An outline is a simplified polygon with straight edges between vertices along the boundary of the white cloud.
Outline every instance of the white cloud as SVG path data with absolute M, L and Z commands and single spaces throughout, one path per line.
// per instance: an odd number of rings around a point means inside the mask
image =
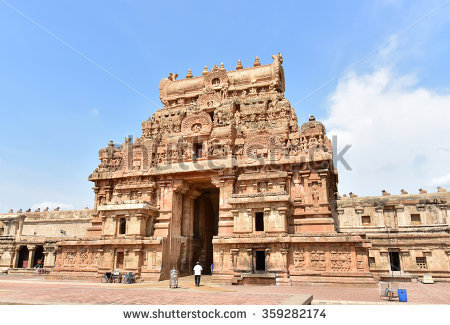
M 73 205 L 62 203 L 46 201 L 36 204 L 33 205 L 32 208 L 33 211 L 39 208 L 41 209 L 41 211 L 48 207 L 50 209 L 54 209 L 58 207 L 62 210 L 70 210 L 74 209 Z
M 442 186 L 442 187 L 446 186 L 450 186 L 450 173 L 447 174 L 439 177 L 436 177 L 431 180 L 431 184 L 435 186 Z
M 450 185 L 450 135 L 449 131 L 450 113 L 450 95 L 440 95 L 428 89 L 415 86 L 418 80 L 412 76 L 397 76 L 388 68 L 378 68 L 373 73 L 362 75 L 350 73 L 340 80 L 335 91 L 328 100 L 329 118 L 324 123 L 330 135 L 338 135 L 338 151 L 348 144 L 353 145 L 344 157 L 353 170 L 349 172 L 339 163 L 339 193 L 355 192 L 360 195 L 380 195 L 383 188 L 392 194 L 398 194 L 403 187 L 411 193 L 417 193 L 419 188 L 426 188 L 430 191 L 435 191 L 435 186 Z

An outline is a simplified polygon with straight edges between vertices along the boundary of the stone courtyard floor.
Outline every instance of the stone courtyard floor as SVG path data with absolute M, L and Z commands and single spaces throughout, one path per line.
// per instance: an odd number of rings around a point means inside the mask
M 0 275 L 0 304 L 129 304 L 152 305 L 291 305 L 300 304 L 304 299 L 305 295 L 313 295 L 313 304 L 405 304 L 397 301 L 391 302 L 380 300 L 378 288 L 347 287 L 339 286 L 294 286 L 290 287 L 274 286 L 227 286 L 211 283 L 210 276 L 202 276 L 202 283 L 200 287 L 195 287 L 193 276 L 179 278 L 179 288 L 170 289 L 168 281 L 141 283 L 128 285 L 124 284 L 106 284 L 83 281 L 65 280 L 53 280 L 47 279 L 43 276 L 19 275 Z M 450 283 L 438 283 L 431 285 L 416 283 L 401 283 L 400 288 L 407 290 L 408 304 L 450 304 Z

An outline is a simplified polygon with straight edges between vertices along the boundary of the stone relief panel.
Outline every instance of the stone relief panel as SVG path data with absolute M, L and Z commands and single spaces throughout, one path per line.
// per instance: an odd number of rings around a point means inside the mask
M 332 249 L 330 252 L 331 263 L 331 267 L 332 271 L 344 272 L 351 271 L 352 265 L 351 251 L 350 248 L 338 248 L 336 249 Z
M 315 271 L 324 271 L 326 270 L 325 253 L 323 250 L 312 250 L 310 254 L 311 260 L 311 269 Z
M 305 269 L 305 262 L 304 249 L 302 248 L 300 248 L 293 252 L 294 271 L 304 271 Z

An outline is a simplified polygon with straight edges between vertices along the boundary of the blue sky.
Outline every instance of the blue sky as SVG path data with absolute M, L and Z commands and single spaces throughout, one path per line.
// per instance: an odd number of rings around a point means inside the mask
M 302 124 L 311 113 L 325 122 L 329 134 L 338 134 L 338 145 L 351 144 L 347 159 L 353 170 L 348 172 L 339 164 L 341 193 L 352 191 L 362 195 L 379 195 L 384 188 L 393 194 L 405 186 L 412 194 L 420 187 L 435 190 L 436 186 L 450 186 L 450 139 L 448 131 L 450 100 L 450 4 L 425 15 L 447 1 L 248 1 L 183 2 L 115 1 L 0 1 L 0 135 L 0 212 L 56 204 L 69 208 L 93 207 L 93 184 L 86 179 L 98 164 L 98 150 L 112 140 L 120 143 L 128 135 L 141 136 L 141 123 L 160 108 L 158 82 L 172 72 L 184 77 L 189 67 L 194 75 L 199 75 L 204 67 L 223 62 L 228 69 L 233 69 L 240 58 L 244 66 L 251 66 L 257 55 L 263 65 L 272 62 L 271 54 L 283 53 L 286 78 L 286 96 L 294 107 Z M 384 43 L 384 45 L 361 62 L 352 65 Z

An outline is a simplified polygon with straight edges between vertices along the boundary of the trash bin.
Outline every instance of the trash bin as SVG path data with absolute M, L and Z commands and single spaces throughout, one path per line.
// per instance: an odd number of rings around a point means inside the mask
M 407 302 L 407 290 L 405 289 L 398 289 L 398 293 L 399 301 L 402 302 Z
M 170 288 L 177 288 L 178 286 L 178 272 L 174 267 L 170 272 Z

